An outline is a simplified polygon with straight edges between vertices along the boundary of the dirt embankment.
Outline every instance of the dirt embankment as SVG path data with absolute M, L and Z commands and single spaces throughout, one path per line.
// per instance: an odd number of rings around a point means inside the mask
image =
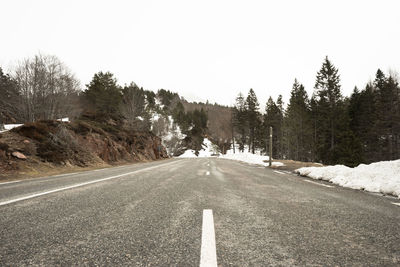
M 116 125 L 86 120 L 79 120 L 69 123 L 54 121 L 42 121 L 28 124 L 0 134 L 0 180 L 26 177 L 39 176 L 86 169 L 90 169 L 118 164 L 154 160 L 168 158 L 167 152 L 161 143 L 161 139 L 150 132 L 133 132 Z

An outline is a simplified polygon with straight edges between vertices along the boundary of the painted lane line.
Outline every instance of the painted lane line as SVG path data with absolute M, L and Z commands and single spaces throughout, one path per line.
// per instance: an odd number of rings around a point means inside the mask
M 282 174 L 286 174 L 286 173 L 279 171 L 274 171 L 275 173 Z
M 324 184 L 308 180 L 303 180 L 303 181 L 315 184 L 321 186 L 327 187 L 330 188 L 335 187 L 333 186 Z
M 201 246 L 201 250 L 200 267 L 217 267 L 216 245 L 215 238 L 214 222 L 213 218 L 213 214 L 211 209 L 204 209 L 203 212 L 202 233 Z
M 21 180 L 17 180 L 19 181 L 14 181 L 4 182 L 0 183 L 0 185 L 10 184 L 15 183 L 21 182 Z
M 392 202 L 392 204 L 399 206 L 400 206 L 400 203 Z
M 33 198 L 49 194 L 66 190 L 84 186 L 91 184 L 97 183 L 125 176 L 130 175 L 141 172 L 146 171 L 157 168 L 169 165 L 177 162 L 172 162 L 164 164 L 155 166 L 131 172 L 118 175 L 104 178 L 87 182 L 77 184 L 60 188 L 30 195 L 14 199 L 9 200 L 2 202 L 0 202 L 0 206 L 1 206 Z
M 208 170 L 206 173 L 207 176 L 211 174 L 210 173 Z
M 73 173 L 68 173 L 56 175 L 55 175 L 49 177 L 60 177 L 65 176 L 78 174 L 83 172 L 71 172 Z

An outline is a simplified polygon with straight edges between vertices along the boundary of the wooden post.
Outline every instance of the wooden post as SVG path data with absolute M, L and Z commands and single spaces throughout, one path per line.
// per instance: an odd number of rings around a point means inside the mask
M 232 140 L 232 144 L 233 152 L 235 155 L 235 146 L 234 133 L 233 118 L 233 112 L 231 109 L 231 128 Z
M 270 131 L 269 146 L 269 165 L 271 168 L 272 164 L 272 143 L 273 129 L 274 128 L 270 127 Z

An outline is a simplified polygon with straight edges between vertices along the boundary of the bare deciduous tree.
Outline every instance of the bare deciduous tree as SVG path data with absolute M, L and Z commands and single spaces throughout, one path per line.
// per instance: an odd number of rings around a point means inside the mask
M 143 115 L 145 107 L 145 97 L 144 90 L 139 88 L 135 83 L 131 83 L 130 85 L 123 88 L 123 97 L 121 107 L 121 111 L 123 115 L 126 119 L 130 128 L 138 128 L 144 118 L 138 118 Z
M 16 67 L 13 75 L 19 89 L 21 102 L 21 110 L 24 120 L 31 122 L 43 119 L 55 119 L 76 114 L 78 108 L 76 105 L 79 92 L 79 82 L 69 70 L 56 56 L 39 55 L 26 59 L 20 62 Z

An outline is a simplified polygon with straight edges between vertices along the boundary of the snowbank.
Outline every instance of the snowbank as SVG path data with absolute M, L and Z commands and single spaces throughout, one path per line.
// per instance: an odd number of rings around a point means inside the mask
M 368 165 L 362 164 L 354 168 L 350 168 L 342 165 L 319 167 L 304 167 L 296 170 L 297 173 L 303 176 L 307 176 L 314 179 L 329 181 L 340 186 L 356 189 L 365 190 L 371 192 L 377 192 L 394 195 L 400 197 L 400 160 L 393 161 L 385 161 L 374 163 Z

